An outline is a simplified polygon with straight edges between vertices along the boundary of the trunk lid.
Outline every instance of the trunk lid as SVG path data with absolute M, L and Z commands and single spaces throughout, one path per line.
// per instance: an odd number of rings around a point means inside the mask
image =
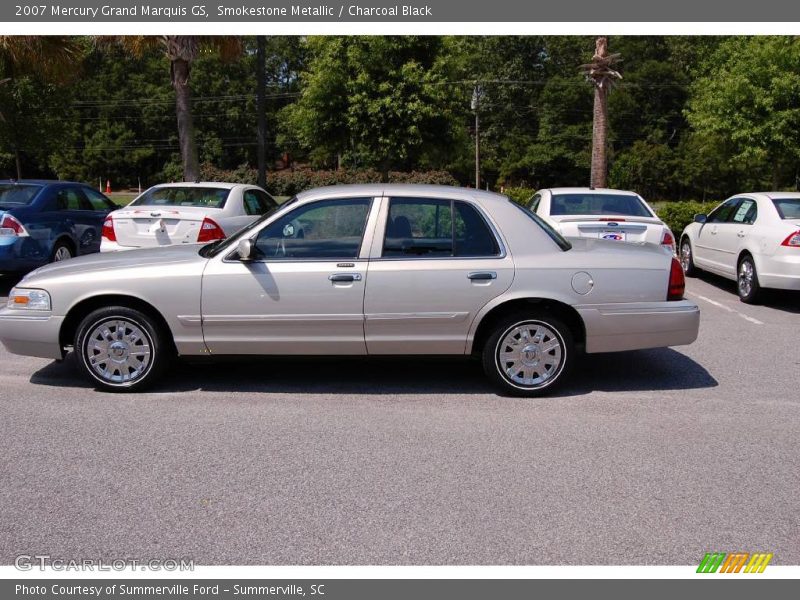
M 140 247 L 155 247 L 179 244 L 195 244 L 203 221 L 207 216 L 214 220 L 214 214 L 221 210 L 202 207 L 155 207 L 141 206 L 131 207 L 112 213 L 117 241 L 121 246 Z
M 588 215 L 574 215 L 565 217 L 550 217 L 556 222 L 561 233 L 568 237 L 581 237 L 603 239 L 619 242 L 630 242 L 639 243 L 644 242 L 660 244 L 666 226 L 656 217 Z

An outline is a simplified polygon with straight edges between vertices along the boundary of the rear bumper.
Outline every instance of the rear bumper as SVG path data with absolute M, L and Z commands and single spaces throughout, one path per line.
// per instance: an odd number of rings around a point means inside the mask
M 800 249 L 790 248 L 788 252 L 767 256 L 762 255 L 757 257 L 758 277 L 761 287 L 791 290 L 800 290 Z
M 47 262 L 45 258 L 37 256 L 31 256 L 30 247 L 31 241 L 27 238 L 4 237 L 0 238 L 0 272 L 27 272 L 39 267 Z M 27 253 L 24 246 L 27 244 Z
M 11 311 L 3 308 L 0 312 L 0 340 L 9 352 L 21 355 L 55 359 L 62 359 L 64 354 L 59 342 L 59 334 L 64 318 L 45 314 L 41 315 L 19 314 L 19 311 Z
M 682 301 L 633 303 L 575 306 L 584 322 L 586 330 L 586 353 L 611 352 L 691 344 L 696 340 L 699 329 L 699 308 L 693 302 Z

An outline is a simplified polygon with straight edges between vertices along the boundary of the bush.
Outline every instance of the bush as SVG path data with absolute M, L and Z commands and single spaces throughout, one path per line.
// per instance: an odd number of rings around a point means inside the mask
M 707 213 L 715 206 L 711 203 L 705 203 L 694 201 L 682 201 L 678 202 L 670 202 L 657 209 L 656 212 L 661 219 L 668 225 L 678 239 L 684 228 L 693 221 L 694 215 L 700 213 Z
M 502 192 L 515 202 L 522 205 L 527 205 L 528 202 L 535 193 L 535 189 L 524 187 L 505 187 Z
M 304 190 L 324 186 L 344 184 L 381 183 L 381 174 L 377 171 L 368 169 L 364 170 L 317 170 L 303 169 L 268 171 L 266 187 L 271 194 L 278 196 L 292 196 Z M 391 171 L 389 175 L 389 183 L 433 184 L 455 186 L 459 184 L 452 175 L 446 171 L 421 171 L 403 172 Z M 209 164 L 204 164 L 201 169 L 202 180 L 255 184 L 257 180 L 257 170 L 245 165 L 241 166 L 234 170 L 219 169 Z

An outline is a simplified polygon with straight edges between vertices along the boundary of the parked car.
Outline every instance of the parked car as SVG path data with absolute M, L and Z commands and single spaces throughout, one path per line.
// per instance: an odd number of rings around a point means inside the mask
M 0 181 L 0 272 L 11 273 L 24 273 L 50 262 L 57 262 L 77 256 L 98 252 L 100 248 L 101 230 L 106 216 L 116 207 L 111 200 L 91 187 L 80 183 L 60 181 L 34 180 Z
M 277 207 L 276 200 L 260 187 L 253 185 L 211 182 L 161 184 L 151 187 L 135 199 L 127 206 L 107 216 L 104 224 L 101 248 L 102 252 L 116 251 L 144 247 L 204 243 L 222 239 L 254 221 Z
M 684 277 L 678 261 L 658 246 L 625 244 L 599 239 L 566 240 L 541 218 L 500 195 L 470 189 L 409 185 L 359 185 L 324 188 L 304 192 L 228 239 L 200 246 L 176 246 L 93 256 L 43 268 L 25 278 L 10 293 L 7 308 L 0 310 L 0 341 L 13 353 L 58 359 L 74 348 L 80 368 L 95 385 L 106 390 L 139 390 L 157 380 L 175 355 L 477 355 L 490 379 L 505 393 L 530 396 L 550 391 L 565 378 L 579 351 L 594 353 L 688 344 L 697 339 L 699 307 L 683 299 Z
M 611 189 L 577 188 L 552 188 L 537 191 L 528 202 L 527 207 L 535 212 L 566 237 L 585 237 L 627 242 L 647 242 L 664 246 L 674 253 L 675 249 L 675 238 L 668 226 L 661 220 L 643 198 L 634 192 Z
M 738 295 L 744 303 L 757 303 L 763 288 L 800 290 L 800 192 L 766 192 L 740 194 L 726 200 L 707 215 L 698 214 L 682 233 L 680 244 L 680 259 L 685 275 L 692 276 L 702 269 L 736 281 Z

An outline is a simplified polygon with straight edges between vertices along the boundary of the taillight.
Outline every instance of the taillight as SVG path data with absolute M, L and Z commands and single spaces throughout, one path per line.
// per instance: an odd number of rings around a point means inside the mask
M 102 229 L 102 238 L 108 241 L 113 242 L 117 241 L 114 227 L 113 216 L 107 216 L 103 224 Z
M 27 237 L 29 235 L 22 223 L 12 216 L 5 213 L 0 221 L 0 235 L 5 236 Z
M 685 286 L 685 280 L 683 270 L 679 262 L 676 257 L 672 257 L 667 298 L 667 301 L 671 301 L 682 300 L 684 296 Z
M 781 246 L 792 247 L 800 247 L 800 230 L 789 235 L 781 244 Z
M 218 224 L 207 216 L 203 221 L 201 225 L 197 240 L 197 242 L 209 242 L 225 238 L 224 232 Z
M 675 240 L 672 234 L 669 230 L 665 230 L 662 237 L 661 244 L 669 249 L 674 252 L 675 250 Z

